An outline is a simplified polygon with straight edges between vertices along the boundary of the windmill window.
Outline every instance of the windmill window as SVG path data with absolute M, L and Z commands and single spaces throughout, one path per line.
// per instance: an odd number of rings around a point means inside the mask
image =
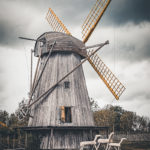
M 40 47 L 45 47 L 46 45 L 46 43 L 44 42 L 40 42 Z
M 64 88 L 70 88 L 70 82 L 69 81 L 65 81 L 64 84 Z
M 43 38 L 41 39 L 40 40 L 40 47 L 44 47 L 46 44 L 46 40 L 47 39 Z
M 61 106 L 61 121 L 64 123 L 71 123 L 72 121 L 71 108 L 72 107 L 69 107 Z

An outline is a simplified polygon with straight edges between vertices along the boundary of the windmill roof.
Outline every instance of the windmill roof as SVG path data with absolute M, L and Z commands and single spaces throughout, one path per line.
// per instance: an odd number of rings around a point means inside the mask
M 83 58 L 85 58 L 87 56 L 85 46 L 83 42 L 76 38 L 70 35 L 64 34 L 66 33 L 56 32 L 47 32 L 38 37 L 38 38 L 35 44 L 35 50 L 34 48 L 35 56 L 39 57 L 40 50 L 42 55 L 48 53 L 52 46 L 54 42 L 56 42 L 53 48 L 52 52 L 64 52 L 68 53 L 73 52 L 78 54 Z

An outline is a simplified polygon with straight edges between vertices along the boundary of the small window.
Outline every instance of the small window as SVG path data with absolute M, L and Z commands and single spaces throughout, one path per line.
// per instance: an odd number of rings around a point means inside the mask
M 70 88 L 70 82 L 69 81 L 65 81 L 64 84 L 65 89 L 66 88 Z
M 42 47 L 46 46 L 46 40 L 47 39 L 43 38 L 39 40 L 40 44 L 40 47 Z
M 40 47 L 43 47 L 44 45 L 44 43 L 42 42 L 40 42 Z
M 73 121 L 70 119 L 72 119 L 71 116 L 71 107 L 65 107 L 65 122 L 70 123 Z
M 61 106 L 61 121 L 64 123 L 71 123 L 72 122 L 71 111 L 71 107 L 67 107 Z

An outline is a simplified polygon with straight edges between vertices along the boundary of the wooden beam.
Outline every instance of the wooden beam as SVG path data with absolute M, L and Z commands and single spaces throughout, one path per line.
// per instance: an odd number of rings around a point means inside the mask
M 110 43 L 108 42 L 110 41 L 105 41 L 107 42 L 103 43 L 94 51 L 88 56 L 80 63 L 68 73 L 63 77 L 56 83 L 48 89 L 35 100 L 35 101 L 28 105 L 29 108 L 34 104 L 39 101 L 42 97 L 48 94 L 53 91 L 56 86 L 68 76 L 72 73 L 85 62 L 93 55 L 100 49 L 105 45 Z
M 50 142 L 50 148 L 53 149 L 53 133 L 54 129 L 52 127 L 51 129 Z
M 33 64 L 33 50 L 31 48 L 31 56 L 30 60 L 31 58 L 30 67 L 30 92 L 31 94 L 32 86 L 32 76 Z
M 37 41 L 36 39 L 32 39 L 23 37 L 17 37 L 24 40 Z
M 50 50 L 47 58 L 42 70 L 40 74 L 38 79 L 37 79 L 36 83 L 33 83 L 36 85 L 33 85 L 32 92 L 31 91 L 29 102 L 31 101 L 33 94 L 34 93 L 37 86 L 42 76 L 44 70 L 48 61 L 54 46 L 56 43 L 57 42 L 54 42 Z

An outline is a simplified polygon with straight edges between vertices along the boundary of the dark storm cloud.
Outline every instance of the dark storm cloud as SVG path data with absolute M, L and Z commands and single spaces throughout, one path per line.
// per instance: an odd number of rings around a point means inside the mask
M 33 30 L 32 29 L 32 24 L 34 24 L 34 19 L 40 19 L 41 16 L 44 17 L 49 7 L 51 7 L 56 13 L 68 28 L 70 29 L 70 28 L 78 25 L 81 26 L 84 20 L 90 11 L 92 7 L 96 0 L 43 0 L 29 0 L 31 1 L 23 0 L 12 0 L 14 1 L 6 0 L 1 0 L 0 3 L 0 45 L 13 46 L 18 46 L 19 44 L 17 37 L 21 35 L 28 35 L 30 32 L 31 38 L 35 34 Z M 101 24 L 108 25 L 106 26 L 110 26 L 113 24 L 119 25 L 122 24 L 129 22 L 139 23 L 145 21 L 150 21 L 150 11 L 149 7 L 150 5 L 150 1 L 146 0 L 145 1 L 139 0 L 132 1 L 130 0 L 112 0 L 102 19 Z M 39 30 L 37 30 L 38 34 L 41 34 L 40 30 L 41 28 L 40 24 L 36 25 L 39 26 Z
M 150 5 L 150 1 L 148 0 L 143 0 L 145 1 L 139 0 L 111 0 L 111 2 L 109 6 L 104 14 L 103 19 L 104 24 L 107 25 L 115 24 L 117 25 L 124 24 L 128 22 L 132 22 L 136 24 L 137 24 L 144 21 L 150 21 L 150 11 L 149 7 Z M 70 23 L 71 24 L 82 24 L 84 20 L 87 16 L 94 4 L 95 4 L 96 0 L 64 0 L 46 1 L 44 4 L 43 1 L 38 0 L 38 3 L 39 4 L 35 5 L 37 8 L 37 5 L 38 5 L 39 10 L 41 7 L 51 7 L 56 12 L 58 12 L 58 15 L 64 19 L 65 21 Z M 34 6 L 34 1 L 31 1 L 33 5 L 34 8 Z
M 99 25 L 103 26 L 100 30 L 105 30 L 104 34 L 108 34 L 107 39 L 111 38 L 110 45 L 112 45 L 118 41 L 117 47 L 118 49 L 119 62 L 118 67 L 122 59 L 126 65 L 122 65 L 124 71 L 126 67 L 132 69 L 127 70 L 125 75 L 123 78 L 127 85 L 125 93 L 127 93 L 127 102 L 137 99 L 140 101 L 140 105 L 142 104 L 142 100 L 149 101 L 150 97 L 149 91 L 147 90 L 149 87 L 148 81 L 150 74 L 147 73 L 149 67 L 150 61 L 147 61 L 150 57 L 150 49 L 149 51 L 150 43 L 149 41 L 150 37 L 149 29 L 150 25 L 150 0 L 112 0 L 109 6 L 101 20 Z M 45 16 L 49 7 L 51 7 L 57 15 L 67 27 L 71 31 L 76 27 L 80 27 L 87 16 L 96 0 L 0 0 L 0 48 L 5 46 L 4 50 L 7 51 L 7 47 L 12 48 L 20 49 L 20 45 L 22 42 L 16 37 L 23 36 L 31 38 L 35 38 L 39 35 L 46 31 L 50 30 L 49 26 L 43 26 L 43 22 L 45 21 Z M 6 52 L 7 56 L 5 60 L 1 61 L 0 69 L 2 68 L 2 64 L 5 70 L 0 71 L 0 104 L 7 104 L 11 108 L 12 103 L 13 103 L 18 99 L 15 92 L 11 93 L 12 89 L 15 89 L 17 94 L 22 96 L 18 90 L 19 89 L 23 91 L 27 86 L 21 87 L 17 83 L 23 84 L 27 82 L 26 77 L 22 78 L 22 81 L 18 82 L 19 77 L 14 74 L 14 69 L 12 73 L 10 68 L 16 67 L 15 65 L 12 67 L 8 66 L 3 62 L 11 63 L 10 58 L 12 58 L 10 51 Z M 119 39 L 113 41 L 114 36 L 112 31 L 115 27 L 119 35 Z M 95 71 L 94 73 L 87 73 L 90 75 L 88 79 L 92 78 L 93 79 L 97 78 L 97 75 L 94 76 Z M 107 50 L 105 54 L 106 59 L 110 54 L 112 58 L 112 52 Z M 143 62 L 145 61 L 149 64 L 140 67 L 140 61 Z M 14 63 L 16 60 L 18 65 L 19 64 L 16 58 L 21 56 L 16 55 L 13 59 Z M 92 84 L 88 87 L 92 88 L 97 86 L 97 80 L 95 85 Z M 137 106 L 136 102 L 131 103 L 139 110 Z M 13 79 L 9 77 L 13 75 L 13 74 L 17 77 Z M 100 87 L 99 91 L 97 87 L 97 93 L 100 93 L 101 87 Z M 97 37 L 99 36 L 99 32 L 95 32 Z M 7 74 L 1 75 L 1 72 L 5 72 Z M 7 83 L 12 83 L 13 88 Z M 100 35 L 102 40 L 104 39 L 103 35 Z M 138 69 L 135 75 L 134 72 L 135 69 Z M 10 70 L 10 74 L 5 71 Z M 114 63 L 111 59 L 110 64 Z M 131 26 L 127 27 L 130 22 Z M 3 79 L 7 78 L 8 82 Z M 117 29 L 121 27 L 121 31 Z M 142 75 L 144 71 L 145 75 Z M 22 76 L 26 76 L 23 73 Z M 89 90 L 90 93 L 93 90 Z M 95 90 L 93 94 L 95 96 Z M 29 43 L 26 44 L 28 47 Z M 128 82 L 129 78 L 131 81 Z M 41 22 L 41 17 L 43 19 Z M 2 54 L 1 56 L 5 58 Z M 16 82 L 11 82 L 14 80 Z M 138 77 L 135 76 L 138 74 Z M 92 35 L 92 37 L 96 37 Z M 26 69 L 22 67 L 24 70 Z M 110 32 L 106 31 L 109 30 Z
M 96 0 L 45 0 L 44 2 L 41 0 L 37 0 L 35 6 L 35 0 L 29 0 L 31 1 L 27 1 L 26 4 L 30 5 L 41 12 L 42 13 L 46 15 L 48 8 L 52 8 L 53 10 L 56 14 L 67 27 L 71 26 L 82 25 L 82 24 L 84 20 L 87 16 Z
M 111 25 L 113 24 L 118 25 L 125 24 L 129 22 L 134 22 L 132 23 L 138 24 L 144 21 L 150 21 L 150 11 L 149 7 L 150 5 L 150 1 L 148 0 L 143 0 L 145 1 L 139 0 L 112 0 L 109 6 L 104 15 L 103 22 L 104 20 L 105 25 Z
M 119 24 L 121 24 L 129 22 L 139 23 L 145 21 L 150 21 L 150 11 L 149 7 L 150 5 L 150 1 L 148 0 L 143 0 L 145 1 L 139 0 L 111 0 L 111 2 L 109 6 L 104 14 L 104 18 L 103 20 L 107 23 L 105 24 L 110 25 L 110 23 Z M 71 24 L 79 24 L 81 21 L 81 24 L 86 17 L 95 3 L 97 1 L 95 0 L 54 0 L 56 1 L 50 0 L 52 1 L 45 0 L 44 3 L 40 0 L 36 1 L 36 6 L 34 0 L 28 2 L 34 5 L 32 6 L 41 10 L 41 8 L 51 7 L 56 12 L 58 12 L 58 15 Z
M 18 37 L 19 36 L 22 34 L 25 34 L 28 29 L 29 24 L 30 26 L 30 22 L 29 22 L 31 17 L 29 16 L 23 16 L 28 13 L 24 13 L 28 11 L 27 10 L 28 8 L 24 9 L 26 8 L 22 9 L 24 8 L 22 7 L 26 5 L 20 5 L 22 4 L 18 1 L 11 1 L 5 0 L 7 1 L 2 0 L 0 3 L 0 46 L 9 47 L 9 46 L 13 48 L 14 47 L 19 46 L 20 43 Z
M 22 32 L 20 31 L 16 28 L 18 27 L 13 24 L 9 24 L 4 22 L 0 22 L 0 45 L 5 46 L 5 45 L 9 45 L 13 46 L 17 44 L 18 43 L 18 39 L 17 34 L 18 32 Z
M 39 35 L 43 33 L 42 31 L 44 30 L 42 26 L 43 22 L 40 22 L 41 18 L 46 22 L 45 17 L 49 7 L 52 7 L 56 13 L 64 23 L 68 23 L 72 25 L 71 22 L 78 24 L 78 17 L 80 14 L 81 9 L 82 11 L 83 4 L 78 1 L 80 0 L 74 1 L 63 0 L 53 1 L 45 0 L 44 2 L 41 0 L 33 0 L 29 1 L 23 0 L 22 1 L 18 0 L 12 1 L 6 0 L 2 0 L 0 3 L 0 46 L 14 47 L 16 48 L 22 43 L 18 40 L 18 36 L 30 36 L 30 38 L 36 38 L 35 34 L 36 35 Z M 39 20 L 38 24 L 36 24 L 37 22 L 35 21 Z M 35 32 L 35 25 L 37 29 Z
M 144 61 L 148 61 L 150 62 L 150 22 L 143 22 L 140 24 L 136 24 L 130 23 L 123 25 L 120 27 L 106 27 L 99 28 L 99 32 L 103 33 L 101 35 L 97 34 L 97 38 L 100 39 L 108 39 L 110 40 L 110 44 L 108 49 L 107 47 L 106 50 L 102 51 L 102 55 L 104 55 L 106 59 L 111 59 L 112 62 L 114 59 L 113 55 L 115 55 L 116 59 L 120 61 L 126 61 L 131 63 L 134 62 Z M 102 29 L 105 32 L 101 32 Z M 92 38 L 94 39 L 94 35 Z M 114 53 L 112 56 L 112 52 Z M 102 35 L 105 34 L 104 36 Z M 109 48 L 109 53 L 108 51 Z
M 128 22 L 132 22 L 136 24 L 140 23 L 144 21 L 150 21 L 150 11 L 149 7 L 150 5 L 150 1 L 148 0 L 143 0 L 145 1 L 139 0 L 111 0 L 111 2 L 109 6 L 104 14 L 102 23 L 109 26 L 113 24 L 117 25 L 124 24 Z M 58 0 L 52 1 L 54 0 L 48 1 L 44 1 L 44 3 L 40 0 L 37 1 L 36 6 L 34 0 L 30 1 L 30 3 L 34 6 L 32 7 L 36 7 L 41 10 L 41 8 L 51 7 L 57 13 L 59 17 L 69 24 L 75 25 L 78 24 L 82 24 L 84 20 L 87 16 L 94 4 L 95 4 L 96 0 Z

